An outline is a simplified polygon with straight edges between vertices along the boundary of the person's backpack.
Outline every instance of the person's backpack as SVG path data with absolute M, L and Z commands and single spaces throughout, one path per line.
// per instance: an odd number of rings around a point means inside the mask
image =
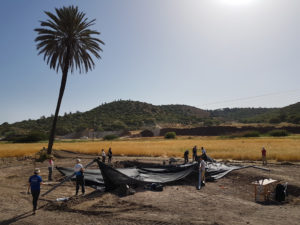
M 280 184 L 277 184 L 275 191 L 275 199 L 276 201 L 281 202 L 285 200 L 285 189 L 284 185 Z

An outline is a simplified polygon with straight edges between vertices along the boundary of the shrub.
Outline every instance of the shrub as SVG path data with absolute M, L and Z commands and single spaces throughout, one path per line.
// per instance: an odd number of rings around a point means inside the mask
M 44 148 L 41 150 L 37 153 L 36 152 L 36 156 L 35 158 L 37 162 L 43 162 L 51 157 L 47 154 L 47 150 L 48 149 Z
M 272 118 L 268 121 L 273 124 L 277 124 L 281 122 L 280 118 L 275 117 L 273 118 Z
M 269 132 L 270 137 L 271 136 L 278 137 L 284 136 L 288 136 L 290 134 L 285 130 L 273 130 Z
M 103 127 L 100 125 L 96 127 L 95 130 L 96 131 L 100 132 L 104 131 Z
M 103 140 L 113 140 L 118 138 L 118 136 L 114 134 L 110 134 L 105 136 L 104 135 Z
M 168 132 L 163 136 L 167 139 L 175 139 L 176 137 L 176 133 L 174 132 Z
M 241 136 L 246 137 L 259 137 L 260 135 L 261 134 L 257 131 L 248 131 L 246 132 Z
M 114 121 L 111 126 L 111 129 L 114 130 L 124 130 L 129 128 L 127 126 L 124 122 L 120 121 L 116 120 L 118 121 Z
M 68 128 L 64 126 L 57 126 L 56 129 L 56 134 L 59 135 L 65 135 L 72 132 L 71 129 Z
M 213 126 L 213 121 L 211 120 L 207 120 L 203 122 L 205 123 L 202 125 L 207 126 Z
M 19 135 L 10 135 L 5 138 L 6 141 L 11 141 L 17 143 L 30 143 L 37 142 L 45 140 L 47 140 L 48 137 L 46 133 L 45 132 L 37 131 L 33 131 L 27 134 Z
M 88 127 L 88 125 L 83 123 L 82 123 L 78 125 L 75 130 L 77 132 L 81 132 L 87 129 Z
M 295 116 L 292 120 L 292 122 L 296 124 L 300 124 L 300 116 Z

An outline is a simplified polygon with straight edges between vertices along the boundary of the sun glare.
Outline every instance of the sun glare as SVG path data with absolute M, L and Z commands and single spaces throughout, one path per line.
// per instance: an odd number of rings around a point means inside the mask
M 255 2 L 255 0 L 220 0 L 221 3 L 235 6 L 244 5 L 245 5 Z

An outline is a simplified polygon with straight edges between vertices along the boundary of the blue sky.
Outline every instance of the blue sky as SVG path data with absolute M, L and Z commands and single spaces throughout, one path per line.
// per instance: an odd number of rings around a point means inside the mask
M 24 1 L 1 1 L 0 13 L 1 40 L 0 45 L 0 123 L 33 119 L 54 114 L 62 74 L 49 69 L 42 56 L 38 56 L 34 40 L 36 35 L 33 29 L 39 27 L 39 21 L 47 18 L 43 11 L 54 11 L 55 7 L 76 5 L 91 19 L 96 19 L 95 29 L 101 32 L 100 38 L 104 41 L 102 60 L 97 60 L 95 69 L 87 74 L 74 73 L 69 75 L 60 113 L 90 110 L 102 103 L 120 99 L 142 101 L 157 105 L 166 104 L 186 104 L 205 109 L 212 109 L 228 107 L 280 107 L 299 102 L 300 92 L 299 84 L 300 58 L 300 1 L 296 0 L 154 0 L 111 0 L 107 1 L 93 0 L 79 1 L 57 0 L 45 1 L 28 0 Z

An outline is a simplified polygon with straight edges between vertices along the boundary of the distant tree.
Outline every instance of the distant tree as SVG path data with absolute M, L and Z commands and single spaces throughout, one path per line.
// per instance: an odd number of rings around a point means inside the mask
M 99 131 L 100 132 L 105 130 L 103 128 L 100 124 L 99 126 L 95 127 L 95 131 Z
M 37 38 L 36 38 L 38 54 L 44 54 L 44 60 L 50 65 L 50 69 L 54 69 L 57 73 L 60 69 L 62 73 L 62 79 L 54 118 L 49 138 L 48 149 L 48 154 L 51 154 L 54 140 L 56 125 L 60 107 L 66 84 L 69 70 L 72 72 L 77 68 L 81 74 L 81 71 L 86 72 L 93 69 L 95 64 L 90 54 L 94 55 L 97 58 L 101 58 L 98 52 L 102 51 L 99 44 L 104 44 L 104 42 L 92 36 L 101 34 L 94 30 L 89 29 L 90 26 L 94 25 L 95 19 L 88 21 L 84 13 L 78 11 L 78 7 L 70 6 L 69 7 L 55 8 L 56 15 L 46 11 L 45 13 L 49 18 L 45 21 L 40 21 L 41 28 L 34 29 L 38 34 Z
M 175 139 L 176 137 L 176 133 L 174 132 L 167 132 L 164 136 L 165 139 Z
M 114 134 L 110 134 L 105 136 L 104 135 L 103 140 L 112 140 L 117 139 L 120 137 Z
M 275 137 L 287 136 L 290 134 L 285 130 L 273 130 L 269 132 L 269 135 Z
M 119 120 L 117 120 L 113 122 L 111 126 L 111 129 L 114 130 L 124 130 L 128 128 L 126 124 L 123 122 Z

